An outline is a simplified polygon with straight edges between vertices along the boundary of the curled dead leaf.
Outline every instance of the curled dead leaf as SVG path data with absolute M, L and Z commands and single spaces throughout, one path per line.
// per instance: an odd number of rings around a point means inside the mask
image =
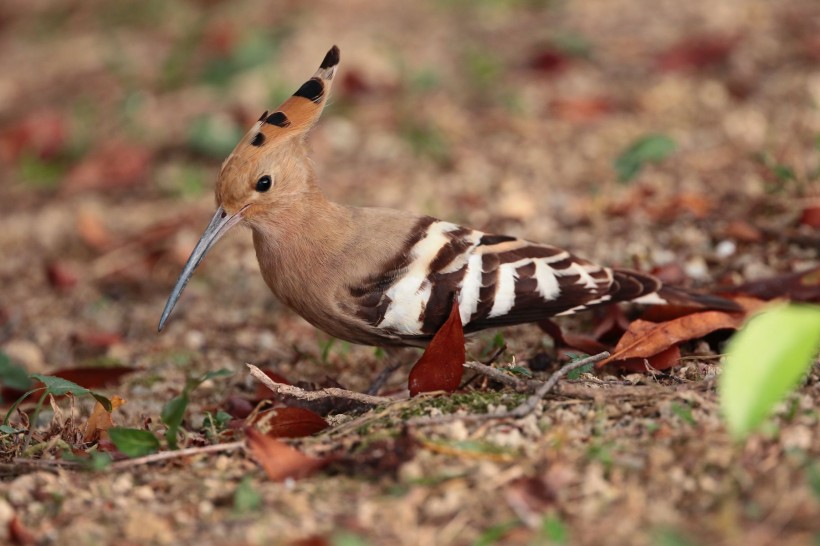
M 691 314 L 661 323 L 654 323 L 642 320 L 634 321 L 616 346 L 612 356 L 600 362 L 595 366 L 600 367 L 619 361 L 624 361 L 630 359 L 647 359 L 669 349 L 681 342 L 702 337 L 717 330 L 724 329 L 737 329 L 743 322 L 745 318 L 745 313 L 728 313 L 720 311 L 706 311 Z
M 273 438 L 295 438 L 309 436 L 329 427 L 328 423 L 320 416 L 314 412 L 307 409 L 295 407 L 281 407 L 271 409 L 257 414 L 252 423 L 256 428 Z
M 465 339 L 457 300 L 455 299 L 448 319 L 437 332 L 419 360 L 409 374 L 408 386 L 412 397 L 423 392 L 441 391 L 452 392 L 456 390 L 460 384 L 463 373 L 463 365 L 466 359 Z
M 112 415 L 113 411 L 126 403 L 126 400 L 117 395 L 113 395 L 110 400 L 112 407 L 112 412 L 108 412 L 99 401 L 96 403 L 88 420 L 83 438 L 83 443 L 89 443 L 98 440 L 108 440 L 107 430 L 114 426 Z
M 248 448 L 253 457 L 262 467 L 270 479 L 274 481 L 280 481 L 290 478 L 297 479 L 307 477 L 325 465 L 328 461 L 308 456 L 289 445 L 273 438 L 249 426 L 246 430 L 246 437 Z

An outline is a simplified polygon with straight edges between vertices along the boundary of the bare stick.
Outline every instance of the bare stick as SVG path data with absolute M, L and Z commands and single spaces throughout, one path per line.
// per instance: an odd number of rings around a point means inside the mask
M 166 460 L 202 454 L 237 450 L 244 447 L 245 440 L 235 442 L 195 447 L 172 451 L 164 451 L 140 457 L 118 461 L 111 464 L 108 468 L 112 470 L 119 470 Z M 32 467 L 51 468 L 57 467 L 78 469 L 84 466 L 82 462 L 53 459 L 37 459 L 15 458 L 13 464 Z
M 517 390 L 524 390 L 529 387 L 528 383 L 517 378 L 501 370 L 488 365 L 483 364 L 479 362 L 470 361 L 464 363 L 464 367 L 472 370 L 493 380 L 511 387 Z
M 611 353 L 603 352 L 598 354 L 567 364 L 552 374 L 547 381 L 540 385 L 536 391 L 523 403 L 509 411 L 491 414 L 477 414 L 459 415 L 455 414 L 432 417 L 418 418 L 409 420 L 408 425 L 427 425 L 444 424 L 458 421 L 467 422 L 477 422 L 498 419 L 512 419 L 524 417 L 535 411 L 541 401 L 557 384 L 559 380 L 571 371 L 608 358 Z
M 243 440 L 234 442 L 189 448 L 173 451 L 166 451 L 131 459 L 124 460 L 113 463 L 110 467 L 113 470 L 119 470 L 136 466 L 177 458 L 200 454 L 228 451 L 244 448 L 246 442 Z
M 378 406 L 387 404 L 393 402 L 392 398 L 364 394 L 339 388 L 326 388 L 315 391 L 307 391 L 298 387 L 276 382 L 272 380 L 262 371 L 257 367 L 249 363 L 245 365 L 249 368 L 251 374 L 268 388 L 275 393 L 293 397 L 303 400 L 310 401 L 332 398 L 338 398 L 355 401 L 370 406 Z

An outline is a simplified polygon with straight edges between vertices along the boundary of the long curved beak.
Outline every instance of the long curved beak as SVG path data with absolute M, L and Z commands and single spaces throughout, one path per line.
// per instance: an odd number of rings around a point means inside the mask
M 188 259 L 178 280 L 166 303 L 158 325 L 158 331 L 162 331 L 165 324 L 193 273 L 211 247 L 232 227 L 241 221 L 243 209 L 230 217 L 220 205 Z

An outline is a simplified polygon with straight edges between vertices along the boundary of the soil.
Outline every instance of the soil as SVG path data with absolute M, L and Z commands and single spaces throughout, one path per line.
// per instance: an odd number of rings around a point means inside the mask
M 272 370 L 291 381 L 364 391 L 387 362 L 375 349 L 331 340 L 273 299 L 261 279 L 248 230 L 235 230 L 213 249 L 186 290 L 165 331 L 155 332 L 159 314 L 186 258 L 214 210 L 212 188 L 221 162 L 263 109 L 272 109 L 312 74 L 328 47 L 339 44 L 342 59 L 331 102 L 310 137 L 311 154 L 328 197 L 353 204 L 405 208 L 489 231 L 548 242 L 606 264 L 650 270 L 692 287 L 708 290 L 818 266 L 820 184 L 820 4 L 813 0 L 606 0 L 511 0 L 391 2 L 141 1 L 4 0 L 0 13 L 0 351 L 29 373 L 48 374 L 79 367 L 137 369 L 96 390 L 128 400 L 112 414 L 116 425 L 164 433 L 162 405 L 181 392 L 187 378 L 227 367 L 233 376 L 208 380 L 193 392 L 180 437 L 183 448 L 241 439 L 237 429 L 209 430 L 202 421 L 256 392 L 245 362 Z M 95 451 L 80 440 L 94 401 L 89 396 L 46 403 L 25 453 L 20 441 L 0 440 L 0 542 L 16 544 L 375 544 L 804 545 L 820 541 L 820 369 L 817 365 L 762 430 L 741 443 L 731 440 L 720 417 L 716 389 L 725 334 L 684 344 L 681 364 L 664 373 L 620 374 L 605 370 L 563 382 L 529 418 L 423 427 L 405 425 L 414 416 L 511 408 L 521 397 L 479 379 L 452 397 L 422 397 L 400 408 L 367 412 L 328 406 L 331 429 L 291 443 L 306 453 L 334 460 L 307 478 L 275 482 L 241 449 L 110 470 L 83 471 L 55 464 L 70 449 Z M 543 379 L 567 357 L 534 325 L 505 329 L 498 365 L 530 366 Z M 675 142 L 675 151 L 621 182 L 613 162 L 645 135 L 665 135 Z M 500 338 L 488 331 L 468 344 L 468 358 L 485 361 Z M 590 334 L 601 319 L 591 315 L 561 319 L 565 330 Z M 400 391 L 417 354 L 411 352 L 384 390 Z

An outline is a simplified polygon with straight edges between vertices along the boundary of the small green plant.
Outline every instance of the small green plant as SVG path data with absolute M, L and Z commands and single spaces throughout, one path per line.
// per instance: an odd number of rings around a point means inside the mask
M 810 366 L 820 347 L 820 307 L 816 306 L 790 304 L 772 308 L 752 318 L 730 342 L 728 347 L 725 368 L 719 382 L 720 404 L 730 433 L 737 439 L 742 439 L 759 427 L 772 411 L 775 405 L 794 389 Z
M 0 350 L 0 384 L 9 388 L 25 391 L 31 388 L 32 382 L 25 369 L 13 363 L 9 357 Z M 0 396 L 0 402 L 3 401 L 2 396 Z
M 119 451 L 128 457 L 138 457 L 157 452 L 160 447 L 160 443 L 157 437 L 151 432 L 146 430 L 118 427 L 113 427 L 108 430 L 109 438 Z
M 589 373 L 593 371 L 594 367 L 594 363 L 589 363 L 589 364 L 573 369 L 568 372 L 566 376 L 568 380 L 576 380 L 580 379 L 581 375 L 585 373 Z M 587 358 L 586 355 L 571 353 L 569 355 L 572 363 Z
M 251 476 L 247 476 L 240 481 L 234 492 L 233 503 L 234 513 L 241 515 L 256 511 L 262 506 L 262 496 L 253 486 Z
M 689 405 L 685 403 L 681 404 L 682 403 L 673 402 L 671 405 L 671 412 L 680 419 L 688 425 L 695 426 L 697 423 L 692 414 L 692 409 Z
M 547 544 L 563 545 L 569 543 L 569 531 L 565 523 L 555 514 L 552 514 L 545 517 L 542 522 L 541 535 L 545 540 Z
M 614 167 L 620 182 L 628 182 L 635 178 L 646 164 L 659 162 L 671 155 L 677 148 L 676 142 L 668 136 L 661 134 L 650 134 L 635 140 L 614 162 Z
M 32 374 L 29 379 L 41 382 L 43 385 L 29 390 L 22 395 L 11 405 L 4 418 L 0 432 L 7 434 L 14 434 L 22 432 L 9 425 L 10 418 L 22 402 L 33 394 L 41 393 L 31 418 L 31 423 L 35 423 L 46 400 L 49 395 L 56 396 L 72 395 L 76 397 L 89 396 L 95 398 L 108 411 L 112 411 L 112 405 L 110 400 L 102 395 L 62 378 L 37 374 Z M 24 444 L 27 447 L 33 432 L 33 424 L 28 430 Z
M 165 404 L 161 413 L 161 420 L 167 427 L 165 438 L 170 449 L 178 449 L 178 441 L 177 436 L 186 410 L 190 401 L 190 394 L 204 382 L 215 378 L 226 377 L 233 375 L 232 371 L 225 369 L 215 370 L 196 378 L 189 378 L 186 382 L 181 394 L 175 397 Z M 115 441 L 115 445 L 119 448 Z

